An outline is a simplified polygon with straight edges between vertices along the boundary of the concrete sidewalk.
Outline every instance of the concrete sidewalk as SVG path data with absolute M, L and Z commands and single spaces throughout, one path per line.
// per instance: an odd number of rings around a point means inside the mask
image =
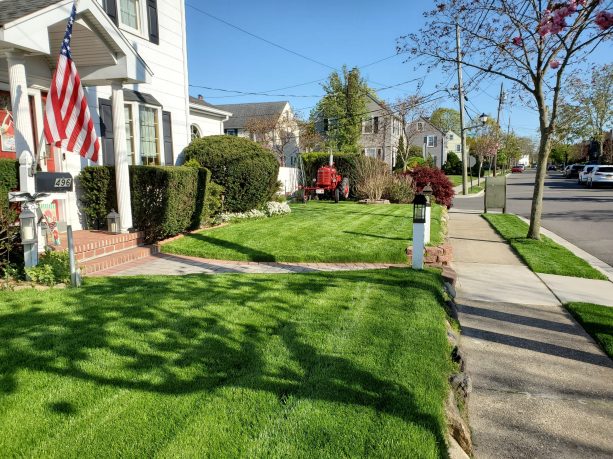
M 613 457 L 613 363 L 564 309 L 543 280 L 523 265 L 510 248 L 479 214 L 452 212 L 450 216 L 449 230 L 456 260 L 454 267 L 458 273 L 457 298 L 462 329 L 462 345 L 473 382 L 473 390 L 468 405 L 476 458 L 554 457 L 558 458 Z

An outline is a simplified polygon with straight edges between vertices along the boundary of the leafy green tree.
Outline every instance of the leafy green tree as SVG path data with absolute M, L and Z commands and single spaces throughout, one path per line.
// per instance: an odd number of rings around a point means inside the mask
M 460 114 L 457 110 L 448 108 L 437 108 L 432 114 L 430 118 L 430 122 L 445 133 L 451 130 L 452 131 L 460 135 Z
M 327 82 L 322 85 L 326 95 L 319 101 L 311 116 L 314 119 L 324 121 L 328 146 L 336 151 L 358 151 L 358 144 L 361 133 L 362 120 L 366 112 L 367 102 L 367 96 L 371 91 L 360 74 L 359 69 L 355 68 L 349 70 L 344 65 L 340 73 L 335 71 L 330 74 Z

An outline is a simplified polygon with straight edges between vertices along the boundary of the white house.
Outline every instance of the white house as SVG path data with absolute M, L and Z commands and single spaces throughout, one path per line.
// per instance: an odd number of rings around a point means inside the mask
M 102 151 L 97 164 L 116 164 L 119 214 L 123 231 L 132 226 L 127 164 L 176 164 L 182 151 L 191 139 L 191 126 L 198 123 L 207 111 L 189 99 L 188 86 L 185 9 L 184 0 L 79 0 L 71 44 L 73 57 L 86 90 L 90 111 L 102 144 Z M 20 160 L 20 190 L 34 192 L 34 179 L 31 175 L 32 162 L 36 160 L 43 171 L 68 171 L 76 177 L 83 167 L 94 164 L 77 155 L 45 144 L 42 135 L 44 105 L 73 1 L 69 0 L 1 0 L 0 6 L 0 121 L 4 120 L 0 145 L 0 157 L 12 157 Z M 75 193 L 69 193 L 66 197 L 55 196 L 52 204 L 58 221 L 80 229 L 82 222 Z M 198 124 L 204 136 L 211 127 Z M 229 115 L 217 110 L 214 115 L 224 119 Z
M 206 102 L 202 96 L 194 97 L 190 96 L 189 100 L 190 114 L 190 127 L 191 139 L 214 135 L 224 135 L 224 124 L 233 114 Z
M 281 165 L 293 167 L 297 165 L 297 159 L 299 151 L 299 143 L 300 131 L 291 105 L 286 101 L 274 102 L 248 103 L 215 105 L 218 109 L 233 114 L 230 118 L 224 122 L 224 134 L 245 137 L 260 143 L 273 151 L 277 156 Z

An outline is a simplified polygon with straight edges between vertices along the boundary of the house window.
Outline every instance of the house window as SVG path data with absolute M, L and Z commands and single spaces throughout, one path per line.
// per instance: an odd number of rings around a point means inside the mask
M 373 133 L 374 125 L 374 118 L 370 117 L 372 118 L 367 119 L 362 122 L 362 133 L 367 134 Z
M 140 31 L 140 26 L 141 22 L 140 17 L 140 10 L 141 6 L 140 4 L 140 0 L 120 0 L 120 16 L 122 25 L 128 27 L 137 31 Z
M 377 156 L 377 149 L 375 148 L 367 148 L 363 151 L 365 151 L 365 155 L 369 157 L 376 158 Z
M 191 138 L 192 142 L 194 140 L 202 137 L 200 130 L 198 126 L 194 124 L 192 124 L 190 130 L 191 128 Z
M 423 122 L 417 122 L 417 131 L 419 132 L 423 131 Z
M 238 129 L 225 129 L 224 132 L 226 135 L 237 136 L 238 134 Z
M 159 164 L 160 160 L 158 113 L 157 109 L 145 106 L 139 106 L 140 128 L 140 139 L 142 163 L 146 165 L 155 164 Z
M 427 147 L 435 147 L 436 145 L 436 136 L 427 136 Z
M 454 138 L 454 137 L 453 133 L 449 133 L 451 134 L 448 134 L 448 140 L 453 140 Z
M 461 145 L 459 144 L 457 145 L 456 146 L 456 152 L 461 152 Z
M 125 105 L 124 108 L 125 123 L 126 139 L 127 147 L 128 163 L 132 165 L 136 165 L 135 141 L 134 136 L 134 122 L 132 106 L 130 105 Z

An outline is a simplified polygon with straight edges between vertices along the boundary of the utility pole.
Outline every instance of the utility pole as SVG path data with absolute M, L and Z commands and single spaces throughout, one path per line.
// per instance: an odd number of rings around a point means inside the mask
M 459 23 L 456 22 L 456 34 L 457 56 L 458 87 L 458 91 L 460 110 L 460 128 L 462 164 L 462 194 L 467 196 L 468 192 L 467 186 L 468 178 L 468 159 L 466 149 L 464 122 L 464 97 L 462 73 L 462 61 L 460 37 L 460 30 Z
M 497 131 L 499 132 L 501 131 L 500 126 L 500 118 L 502 106 L 503 102 L 504 102 L 505 96 L 503 88 L 503 84 L 501 81 L 501 86 L 500 91 L 498 108 L 497 115 Z M 496 176 L 497 158 L 497 150 L 494 156 L 494 170 L 493 168 L 494 174 L 492 175 Z

